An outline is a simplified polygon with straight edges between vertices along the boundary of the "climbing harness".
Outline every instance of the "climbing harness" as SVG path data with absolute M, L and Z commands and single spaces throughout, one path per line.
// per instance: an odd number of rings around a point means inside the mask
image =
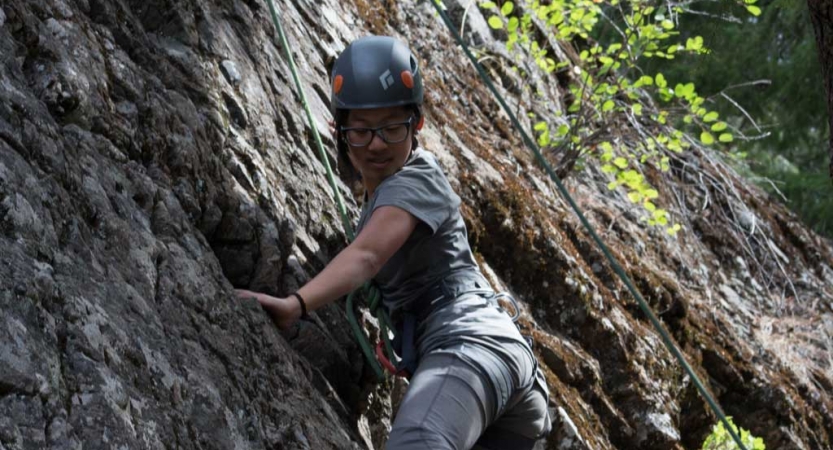
M 502 299 L 506 299 L 512 304 L 514 312 L 510 316 L 513 323 L 517 323 L 520 316 L 520 309 L 518 304 L 514 297 L 510 294 L 506 292 L 502 292 L 495 295 L 495 301 L 498 301 Z
M 420 294 L 418 298 L 412 301 L 401 311 L 397 312 L 396 317 L 392 321 L 396 326 L 397 333 L 392 344 L 396 353 L 401 358 L 396 371 L 390 373 L 408 378 L 415 372 L 417 365 L 416 332 L 421 324 L 433 313 L 453 303 L 463 296 L 474 295 L 482 297 L 491 306 L 506 313 L 498 301 L 501 297 L 507 299 L 514 305 L 515 314 L 510 316 L 515 324 L 520 311 L 516 302 L 510 294 L 506 293 L 496 294 L 491 288 L 488 281 L 480 274 L 467 271 L 462 271 L 449 274 L 445 277 Z
M 473 55 L 438 1 L 430 0 L 434 7 L 448 29 L 474 66 L 479 75 L 506 113 L 528 147 L 556 185 L 561 194 L 576 213 L 584 227 L 604 254 L 614 270 L 626 286 L 661 337 L 665 345 L 676 358 L 691 378 L 698 390 L 721 421 L 741 450 L 747 450 L 740 438 L 728 421 L 723 411 L 713 398 L 689 364 L 682 353 L 673 342 L 670 336 L 620 265 L 612 255 L 607 247 L 595 231 L 563 184 L 560 178 L 554 171 L 537 146 L 526 132 L 513 112 L 496 88 L 484 69 Z

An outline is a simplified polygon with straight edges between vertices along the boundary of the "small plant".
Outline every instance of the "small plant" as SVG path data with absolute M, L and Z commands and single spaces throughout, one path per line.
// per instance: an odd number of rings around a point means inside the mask
M 702 450 L 738 450 L 738 446 L 731 436 L 727 429 L 724 427 L 723 422 L 718 422 L 714 427 L 712 432 L 703 443 Z M 733 422 L 731 417 L 726 417 L 728 421 L 735 433 L 739 433 L 740 438 L 747 450 L 765 450 L 766 448 L 763 439 L 754 437 L 748 430 L 737 427 Z
M 661 173 L 669 171 L 671 159 L 693 145 L 716 146 L 730 144 L 734 139 L 729 123 L 720 120 L 717 112 L 709 109 L 705 98 L 698 94 L 693 83 L 673 82 L 660 73 L 648 74 L 640 67 L 648 59 L 674 60 L 680 53 L 705 54 L 709 52 L 702 36 L 682 34 L 678 28 L 680 15 L 686 12 L 685 2 L 670 0 L 527 0 L 481 1 L 478 6 L 487 14 L 489 27 L 506 32 L 506 50 L 515 58 L 513 70 L 526 78 L 534 70 L 544 77 L 556 73 L 567 83 L 564 111 L 550 117 L 532 117 L 539 147 L 560 155 L 566 172 L 593 159 L 611 178 L 609 189 L 624 189 L 630 201 L 643 207 L 646 213 L 643 218 L 648 224 L 663 227 L 672 235 L 682 229 L 658 203 L 660 193 L 649 182 L 646 170 L 650 165 Z M 730 0 L 743 6 L 755 17 L 761 13 L 756 0 Z M 556 46 L 570 49 L 578 58 L 567 59 L 557 56 Z M 542 92 L 534 90 L 533 102 L 551 102 Z M 598 41 L 604 30 L 608 30 L 607 37 Z M 526 84 L 523 89 L 532 89 L 532 84 Z

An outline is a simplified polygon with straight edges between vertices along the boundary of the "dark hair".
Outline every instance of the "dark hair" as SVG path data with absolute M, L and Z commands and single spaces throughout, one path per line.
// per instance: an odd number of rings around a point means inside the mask
M 340 131 L 341 127 L 346 123 L 350 110 L 346 109 L 337 109 L 335 116 L 335 127 L 337 135 L 336 140 L 336 144 L 338 156 L 338 167 L 343 179 L 351 182 L 360 180 L 360 173 L 353 167 L 348 155 L 348 144 Z M 414 104 L 404 106 L 404 108 L 410 108 L 415 116 L 414 127 L 418 124 L 422 116 L 421 106 Z M 412 137 L 412 150 L 417 148 L 419 144 L 417 138 L 416 128 Z

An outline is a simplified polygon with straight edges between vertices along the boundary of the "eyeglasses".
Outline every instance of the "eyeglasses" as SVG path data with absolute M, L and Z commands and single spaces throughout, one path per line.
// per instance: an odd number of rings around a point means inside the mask
M 392 144 L 400 143 L 408 138 L 410 127 L 414 121 L 414 116 L 410 116 L 407 121 L 387 124 L 376 128 L 358 127 L 341 127 L 340 130 L 344 135 L 349 145 L 359 147 L 369 145 L 373 139 L 374 135 L 378 135 L 385 143 Z

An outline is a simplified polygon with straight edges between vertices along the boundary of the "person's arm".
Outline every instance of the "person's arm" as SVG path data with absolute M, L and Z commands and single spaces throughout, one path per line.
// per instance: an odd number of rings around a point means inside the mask
M 305 301 L 308 311 L 312 311 L 332 302 L 357 288 L 377 274 L 387 261 L 401 248 L 418 224 L 418 219 L 404 210 L 393 206 L 383 206 L 374 210 L 367 224 L 353 242 L 336 256 L 321 272 L 298 291 Z M 279 327 L 284 328 L 291 326 L 302 314 L 300 303 L 294 296 L 279 298 L 244 290 L 236 290 L 238 297 L 243 298 L 255 297 L 270 314 Z

